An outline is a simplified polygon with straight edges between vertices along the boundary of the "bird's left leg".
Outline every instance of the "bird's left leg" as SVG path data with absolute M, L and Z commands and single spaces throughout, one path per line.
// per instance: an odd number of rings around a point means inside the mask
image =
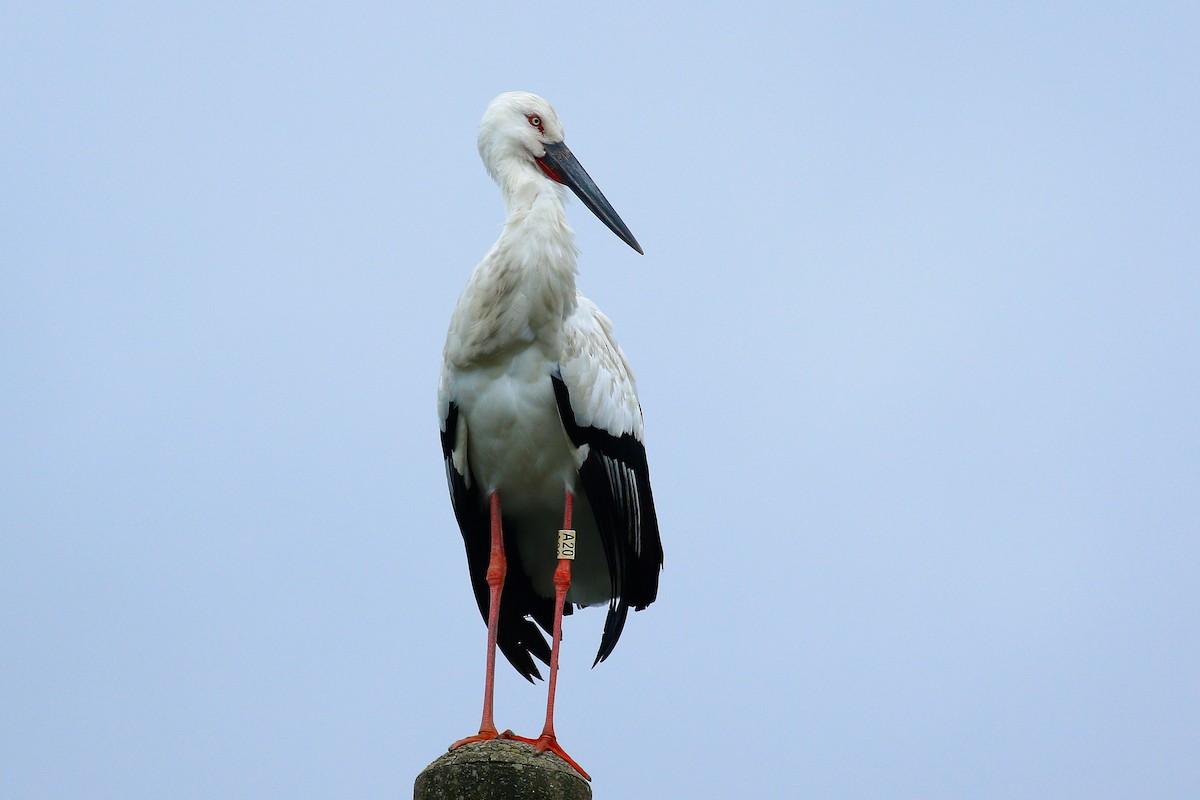
M 493 491 L 489 497 L 491 548 L 486 578 L 490 597 L 488 621 L 487 655 L 484 699 L 481 726 L 478 734 L 458 740 L 450 746 L 451 750 L 471 742 L 485 741 L 505 736 L 498 733 L 493 718 L 493 707 L 495 664 L 501 596 L 507 570 L 507 561 L 504 550 L 499 491 Z
M 564 524 L 559 536 L 558 555 L 558 564 L 554 574 L 555 598 L 555 609 L 552 640 L 552 651 L 549 671 L 547 708 L 544 729 L 539 738 L 531 741 L 539 753 L 549 750 L 560 757 L 590 782 L 590 777 L 557 743 L 553 723 L 554 708 L 564 605 L 567 592 L 571 582 L 571 566 L 575 551 L 575 533 L 572 529 L 573 495 L 569 489 L 565 497 Z

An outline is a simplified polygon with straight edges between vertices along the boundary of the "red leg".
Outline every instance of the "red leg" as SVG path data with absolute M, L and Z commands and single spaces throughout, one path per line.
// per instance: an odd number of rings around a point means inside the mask
M 467 743 L 495 739 L 498 735 L 493 716 L 493 703 L 497 634 L 501 595 L 507 568 L 502 533 L 500 503 L 498 492 L 493 492 L 489 497 L 491 532 L 491 553 L 486 578 L 490 591 L 485 689 L 481 726 L 478 734 L 457 741 L 450 746 L 451 750 Z
M 542 734 L 534 743 L 538 752 L 549 750 L 555 753 L 582 775 L 585 779 L 590 780 L 590 776 L 558 745 L 554 731 L 553 720 L 562 625 L 562 618 L 565 599 L 571 580 L 571 558 L 560 558 L 554 575 L 555 595 L 555 611 L 552 640 L 552 653 L 549 671 L 547 708 L 544 728 Z M 565 499 L 564 521 L 563 530 L 572 529 L 573 494 L 568 490 Z

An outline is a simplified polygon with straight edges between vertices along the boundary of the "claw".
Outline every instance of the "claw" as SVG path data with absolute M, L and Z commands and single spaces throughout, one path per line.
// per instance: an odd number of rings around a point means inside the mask
M 587 780 L 591 781 L 590 775 L 579 766 L 562 748 L 558 743 L 555 736 L 547 734 L 543 734 L 536 739 L 515 735 L 511 731 L 507 731 L 499 737 L 509 739 L 533 745 L 538 753 L 550 751 L 559 757 Z
M 466 737 L 451 744 L 448 750 L 454 750 L 466 744 L 475 742 L 490 741 L 499 738 L 504 738 L 512 732 L 507 730 L 504 734 L 498 734 L 494 728 L 489 730 L 485 729 L 481 729 L 478 734 Z
M 549 751 L 553 753 L 559 757 L 571 767 L 577 771 L 584 779 L 591 781 L 590 775 L 571 758 L 562 748 L 557 742 L 556 738 L 551 735 L 544 734 L 534 741 L 535 748 L 539 753 Z

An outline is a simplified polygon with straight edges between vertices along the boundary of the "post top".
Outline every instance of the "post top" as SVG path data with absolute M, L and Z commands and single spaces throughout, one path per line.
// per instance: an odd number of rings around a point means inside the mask
M 524 798 L 531 800 L 592 800 L 591 785 L 554 753 L 537 753 L 533 745 L 509 739 L 496 740 L 468 743 L 444 754 L 434 761 L 417 777 L 414 790 L 414 800 L 448 800 L 465 797 L 481 800 Z

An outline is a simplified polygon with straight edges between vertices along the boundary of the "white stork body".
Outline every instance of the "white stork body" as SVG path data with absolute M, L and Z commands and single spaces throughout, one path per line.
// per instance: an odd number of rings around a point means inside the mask
M 562 142 L 562 128 L 552 107 L 536 95 L 509 92 L 492 102 L 480 125 L 479 149 L 487 169 L 501 187 L 508 215 L 501 236 L 473 272 L 452 314 L 439 385 L 439 408 L 447 475 L 480 611 L 489 623 L 489 669 L 480 739 L 496 736 L 490 708 L 495 644 L 527 679 L 540 675 L 531 656 L 552 665 L 547 725 L 539 745 L 556 749 L 551 722 L 560 615 L 574 605 L 610 604 L 597 662 L 607 657 L 618 640 L 629 608 L 642 609 L 655 599 L 662 554 L 643 446 L 642 416 L 632 372 L 614 338 L 609 320 L 576 289 L 576 247 L 564 212 L 565 184 L 619 236 L 641 253 L 632 235 Z M 565 511 L 578 535 L 574 562 L 559 562 L 556 544 Z M 554 658 L 537 626 L 554 634 Z
M 556 563 L 556 543 L 566 490 L 578 494 L 578 470 L 582 460 L 580 451 L 567 438 L 558 417 L 547 357 L 536 347 L 523 350 L 505 364 L 458 371 L 454 385 L 460 408 L 458 431 L 466 434 L 466 459 L 462 459 L 484 498 L 502 491 L 505 526 L 514 529 L 518 556 L 536 594 L 549 598 L 554 596 L 553 573 Z M 592 518 L 577 502 L 574 522 L 580 540 L 567 601 L 582 606 L 608 601 L 608 572 Z
M 587 495 L 579 493 L 579 471 L 589 452 L 589 445 L 574 446 L 563 427 L 550 376 L 560 373 L 572 395 L 572 407 L 581 426 L 593 415 L 608 422 L 613 435 L 630 434 L 641 441 L 642 422 L 632 375 L 624 355 L 610 335 L 610 322 L 589 299 L 577 294 L 570 317 L 560 322 L 557 351 L 548 352 L 537 340 L 513 346 L 509 352 L 472 365 L 443 367 L 443 398 L 455 397 L 459 410 L 456 434 L 467 446 L 456 451 L 453 468 L 478 483 L 479 494 L 485 498 L 495 491 L 502 491 L 505 521 L 513 526 L 518 553 L 537 595 L 554 597 L 553 572 L 556 565 L 556 543 L 565 490 L 577 495 L 574 514 L 578 545 L 567 602 L 586 607 L 612 600 L 610 572 Z M 587 416 L 578 407 L 589 401 L 592 408 Z M 592 386 L 593 397 L 582 396 L 586 386 Z

